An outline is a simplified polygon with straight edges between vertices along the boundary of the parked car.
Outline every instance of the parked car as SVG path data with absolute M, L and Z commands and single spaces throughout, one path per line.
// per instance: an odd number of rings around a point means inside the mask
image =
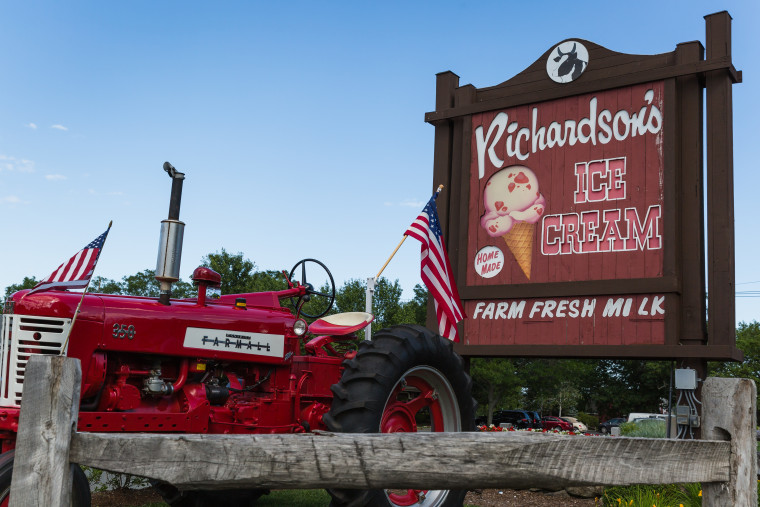
M 510 423 L 514 427 L 520 429 L 533 428 L 533 418 L 527 411 L 519 410 L 498 410 L 493 412 L 492 422 L 496 427 L 503 423 Z M 476 424 L 484 424 L 488 421 L 486 417 L 480 417 L 476 419 Z
M 653 413 L 630 413 L 628 417 L 627 422 L 632 422 L 636 419 L 654 418 L 663 419 L 663 420 L 667 419 L 667 414 Z
M 602 434 L 606 434 L 611 432 L 611 427 L 619 427 L 622 423 L 626 422 L 626 418 L 614 418 L 599 424 L 599 430 Z
M 574 431 L 583 432 L 588 431 L 588 427 L 584 423 L 573 417 L 562 417 L 563 420 L 570 423 L 573 427 Z
M 553 430 L 555 429 L 565 431 L 572 431 L 573 427 L 571 423 L 567 422 L 560 418 L 555 416 L 543 416 L 542 421 L 543 429 L 549 430 Z
M 542 419 L 538 412 L 534 411 L 528 411 L 528 414 L 531 416 L 532 420 L 532 424 L 533 428 L 537 429 L 541 429 L 543 428 L 542 423 Z

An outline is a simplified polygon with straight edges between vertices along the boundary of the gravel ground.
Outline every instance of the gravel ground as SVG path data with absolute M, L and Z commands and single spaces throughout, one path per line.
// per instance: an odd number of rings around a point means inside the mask
M 525 490 L 513 490 L 505 489 L 503 490 L 478 490 L 470 491 L 465 500 L 465 504 L 474 505 L 480 507 L 495 507 L 510 506 L 533 507 L 549 507 L 570 506 L 587 507 L 600 506 L 601 504 L 593 499 L 587 499 L 571 497 L 563 491 L 554 493 L 536 492 Z
M 152 488 L 137 490 L 116 490 L 96 493 L 92 493 L 92 507 L 135 507 L 163 502 L 161 496 Z
M 476 490 L 469 492 L 465 500 L 465 504 L 480 507 L 498 507 L 509 506 L 532 507 L 558 507 L 562 506 L 591 507 L 601 505 L 593 499 L 584 499 L 571 497 L 564 492 L 553 493 L 535 492 L 524 490 L 517 491 L 508 489 L 500 490 Z M 144 490 L 115 491 L 100 493 L 94 493 L 92 497 L 92 507 L 135 507 L 162 502 L 161 497 L 151 488 Z

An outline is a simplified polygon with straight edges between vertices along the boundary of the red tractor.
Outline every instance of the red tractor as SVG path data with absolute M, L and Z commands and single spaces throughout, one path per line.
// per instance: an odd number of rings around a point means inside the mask
M 192 277 L 198 296 L 179 300 L 171 297 L 171 286 L 178 278 L 184 224 L 178 220 L 183 176 L 168 163 L 163 166 L 173 180 L 169 218 L 163 221 L 156 276 L 162 287 L 158 298 L 59 291 L 17 292 L 5 303 L 0 329 L 2 355 L 0 365 L 0 506 L 7 506 L 26 362 L 33 354 L 66 355 L 81 360 L 82 380 L 78 430 L 84 432 L 135 432 L 249 434 L 294 433 L 321 430 L 358 433 L 473 430 L 475 405 L 471 396 L 471 381 L 460 357 L 453 352 L 451 342 L 416 324 L 396 326 L 373 333 L 372 339 L 355 346 L 356 334 L 374 318 L 362 312 L 327 315 L 335 299 L 335 287 L 315 287 L 307 282 L 307 271 L 324 270 L 331 283 L 333 278 L 323 264 L 310 258 L 300 261 L 286 277 L 281 291 L 207 296 L 207 289 L 220 286 L 222 276 L 207 267 L 196 268 Z M 464 491 L 330 490 L 334 505 L 461 506 Z M 170 505 L 252 505 L 264 491 L 181 491 L 166 483 L 159 487 Z M 88 506 L 90 498 L 86 476 L 75 466 L 74 504 Z M 315 319 L 308 325 L 304 317 Z

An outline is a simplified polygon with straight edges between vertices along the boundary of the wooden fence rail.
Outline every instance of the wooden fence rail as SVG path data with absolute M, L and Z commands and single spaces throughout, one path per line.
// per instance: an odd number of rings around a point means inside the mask
M 81 376 L 78 360 L 58 357 L 33 357 L 27 367 L 11 491 L 11 506 L 69 506 L 72 481 L 70 462 L 116 472 L 126 472 L 172 483 L 183 489 L 272 488 L 393 488 L 444 489 L 556 487 L 595 485 L 660 484 L 683 482 L 702 482 L 704 506 L 756 506 L 755 383 L 742 379 L 708 379 L 703 386 L 703 433 L 712 440 L 679 440 L 572 436 L 523 432 L 493 433 L 336 434 L 320 433 L 274 435 L 200 435 L 178 434 L 84 433 L 75 431 Z

